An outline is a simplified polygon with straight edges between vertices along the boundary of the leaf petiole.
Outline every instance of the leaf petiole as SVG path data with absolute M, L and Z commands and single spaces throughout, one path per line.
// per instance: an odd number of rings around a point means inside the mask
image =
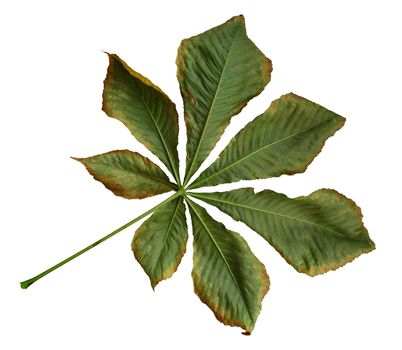
M 148 215 L 152 213 L 164 205 L 178 197 L 184 195 L 185 192 L 182 190 L 175 193 L 157 205 L 122 226 L 100 239 L 62 261 L 32 278 L 21 282 L 20 283 L 21 288 L 24 289 L 28 288 L 32 284 L 48 274 L 74 259 L 105 241 L 142 219 Z

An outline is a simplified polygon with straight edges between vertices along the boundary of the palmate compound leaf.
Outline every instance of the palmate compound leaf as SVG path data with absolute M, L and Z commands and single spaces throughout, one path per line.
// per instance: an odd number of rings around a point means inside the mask
M 261 92 L 270 80 L 272 68 L 271 62 L 255 45 L 247 36 L 243 16 L 237 16 L 224 23 L 201 34 L 182 41 L 178 51 L 177 62 L 177 75 L 184 104 L 185 119 L 187 130 L 187 150 L 185 184 L 197 170 L 216 144 L 230 121 L 231 117 L 237 114 L 244 108 L 248 101 Z
M 237 233 L 227 230 L 224 225 L 216 221 L 208 214 L 206 210 L 187 198 L 186 200 L 189 206 L 192 221 L 194 238 L 193 247 L 193 267 L 192 274 L 195 291 L 201 300 L 210 307 L 218 320 L 227 325 L 242 327 L 247 333 L 252 331 L 261 308 L 261 302 L 269 288 L 269 279 L 264 266 L 254 255 L 244 239 Z
M 180 182 L 179 173 L 179 163 L 177 150 L 178 138 L 178 115 L 174 104 L 162 90 L 147 79 L 132 69 L 122 60 L 116 54 L 109 54 L 109 65 L 106 78 L 104 82 L 103 101 L 103 109 L 107 115 L 120 121 L 127 127 L 137 140 L 143 144 L 162 161 L 173 175 L 178 183 Z
M 362 222 L 362 216 L 360 208 L 351 200 L 334 190 L 326 189 L 320 189 L 305 197 L 300 197 L 292 199 L 269 190 L 256 193 L 250 188 L 243 188 L 226 192 L 206 193 L 192 193 L 193 196 L 215 206 L 236 220 L 243 222 L 262 236 L 298 271 L 314 276 L 342 266 L 362 254 L 372 251 L 375 246 Z
M 165 173 L 155 164 L 147 158 L 137 153 L 126 150 L 118 150 L 86 158 L 73 158 L 83 164 L 91 175 L 97 180 L 104 184 L 105 187 L 112 191 L 115 195 L 130 199 L 143 198 L 171 191 L 178 188 L 175 184 L 171 183 Z
M 344 118 L 308 100 L 290 93 L 274 101 L 264 113 L 252 121 L 232 139 L 228 145 L 222 152 L 217 160 L 203 172 L 189 187 L 194 188 L 244 180 L 249 180 L 279 176 L 283 174 L 292 174 L 305 171 L 307 167 L 322 148 L 327 138 L 333 135 L 344 123 Z
M 243 16 L 238 16 L 217 27 L 182 42 L 177 57 L 177 73 L 183 98 L 188 140 L 187 147 L 186 172 L 183 189 L 179 177 L 177 148 L 178 138 L 178 116 L 173 102 L 156 86 L 131 68 L 116 55 L 109 55 L 110 64 L 104 84 L 103 109 L 110 116 L 123 122 L 135 137 L 160 159 L 174 176 L 178 185 L 171 183 L 166 175 L 159 167 L 143 156 L 127 150 L 111 152 L 87 158 L 75 158 L 86 166 L 89 172 L 117 195 L 127 198 L 142 198 L 174 190 L 178 191 L 151 209 L 65 260 L 31 279 L 20 283 L 22 288 L 26 288 L 39 279 L 148 215 L 154 213 L 136 232 L 132 245 L 136 257 L 149 277 L 153 286 L 174 273 L 184 253 L 188 236 L 183 201 L 184 196 L 190 209 L 194 236 L 192 273 L 195 291 L 202 301 L 211 308 L 218 320 L 228 325 L 243 327 L 248 333 L 252 331 L 261 308 L 261 302 L 269 287 L 269 280 L 263 264 L 255 257 L 242 237 L 211 218 L 205 210 L 188 198 L 193 196 L 217 207 L 237 220 L 241 220 L 272 244 L 295 269 L 313 276 L 341 266 L 363 253 L 375 249 L 363 224 L 361 212 L 354 202 L 333 190 L 321 189 L 307 196 L 292 199 L 268 190 L 255 194 L 251 188 L 218 193 L 191 193 L 188 189 L 247 179 L 263 178 L 302 172 L 319 152 L 326 139 L 343 125 L 344 119 L 320 106 L 293 94 L 283 96 L 235 136 L 218 159 L 188 187 L 188 181 L 208 155 L 219 139 L 232 116 L 240 112 L 250 99 L 261 92 L 270 79 L 271 63 L 247 37 Z
M 180 197 L 175 200 L 167 204 L 156 211 L 139 227 L 134 236 L 132 244 L 132 249 L 137 260 L 149 277 L 153 288 L 162 280 L 171 277 L 176 270 L 186 250 L 186 245 L 188 237 L 183 199 Z

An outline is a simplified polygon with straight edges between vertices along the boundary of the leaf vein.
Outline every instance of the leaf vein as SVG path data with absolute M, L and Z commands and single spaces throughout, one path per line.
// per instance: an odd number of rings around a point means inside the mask
M 215 91 L 214 96 L 209 109 L 205 124 L 204 124 L 202 133 L 201 134 L 200 139 L 198 143 L 197 148 L 188 170 L 184 181 L 184 185 L 185 185 L 189 182 L 188 181 L 192 175 L 188 175 L 190 174 L 194 164 L 194 162 L 197 157 L 199 152 L 200 146 L 202 142 L 207 125 L 210 119 L 211 114 L 222 81 L 222 77 L 224 76 L 225 70 L 227 66 L 227 63 L 229 59 L 233 45 L 237 36 L 239 28 L 237 28 L 232 42 L 227 55 L 218 83 L 217 87 Z
M 226 259 L 222 251 L 217 243 L 213 237 L 213 235 L 210 231 L 193 205 L 190 200 L 187 199 L 187 201 L 200 221 L 202 225 L 203 225 L 207 232 L 214 245 L 218 251 L 223 260 L 225 265 L 228 270 L 231 277 L 246 307 L 246 309 L 251 321 L 253 321 L 253 318 L 249 309 L 249 307 L 245 297 L 244 294 L 239 286 L 237 281 L 231 269 L 229 264 Z

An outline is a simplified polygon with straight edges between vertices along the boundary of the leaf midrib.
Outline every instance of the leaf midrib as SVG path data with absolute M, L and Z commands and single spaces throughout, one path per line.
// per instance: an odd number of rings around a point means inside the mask
M 162 255 L 162 251 L 163 251 L 165 246 L 172 227 L 173 222 L 177 214 L 181 201 L 180 199 L 177 199 L 177 203 L 174 211 L 169 223 L 167 230 L 165 234 L 163 243 L 157 258 L 156 260 L 158 264 Z
M 145 178 L 150 178 L 156 181 L 162 182 L 163 183 L 174 189 L 176 189 L 175 188 L 174 184 L 169 181 L 150 175 L 135 169 L 131 169 L 119 168 L 113 165 L 111 165 L 107 163 L 100 162 L 98 163 L 105 167 L 110 168 L 113 170 L 118 171 L 132 175 L 134 174 Z
M 330 119 L 329 119 L 324 122 L 318 124 L 314 126 L 306 128 L 300 131 L 296 132 L 281 139 L 275 141 L 256 150 L 248 154 L 236 161 L 232 163 L 218 171 L 212 174 L 198 182 L 196 181 L 188 187 L 191 188 L 195 188 L 192 186 L 197 185 L 197 187 L 200 187 L 200 183 L 201 184 L 227 170 L 241 162 L 245 161 L 246 160 L 256 154 L 272 146 L 281 142 L 283 142 L 290 138 L 302 133 L 319 127 L 331 121 Z
M 167 156 L 174 176 L 179 185 L 180 185 L 180 177 L 177 172 L 176 168 L 173 163 L 171 156 L 170 151 L 168 148 L 163 136 L 156 122 L 152 112 L 150 110 L 147 103 L 145 101 L 142 94 L 137 85 L 136 83 L 135 85 L 136 89 L 139 96 L 148 113 L 151 118 L 159 136 L 162 142 L 162 144 L 164 148 L 165 153 Z
M 224 255 L 219 246 L 214 239 L 212 234 L 193 205 L 191 201 L 187 197 L 186 199 L 187 203 L 189 204 L 200 221 L 202 225 L 203 225 L 214 245 L 218 251 L 224 262 L 229 272 L 244 303 L 246 307 L 247 312 L 250 318 L 251 322 L 253 322 L 253 318 L 249 309 L 249 307 L 246 301 L 244 294 L 240 288 L 234 275 Z
M 230 47 L 227 55 L 217 87 L 211 104 L 210 109 L 199 140 L 196 150 L 187 173 L 184 180 L 184 185 L 186 185 L 190 179 L 193 174 L 191 174 L 191 171 L 193 167 L 194 163 L 197 158 L 199 151 L 208 123 L 210 119 L 211 113 L 213 109 L 220 86 L 227 66 L 234 42 L 235 42 L 239 29 L 239 27 L 237 27 Z
M 201 195 L 193 192 L 188 194 L 190 195 L 205 200 L 218 202 L 235 206 L 251 210 L 259 211 L 273 215 L 277 215 L 285 218 L 302 222 L 309 224 L 313 226 L 316 226 L 326 231 L 328 231 L 342 238 L 342 239 L 346 239 L 354 241 L 359 241 L 350 237 L 346 236 L 340 232 L 332 230 L 326 227 L 307 220 L 296 217 L 267 210 L 256 207 L 246 205 L 219 199 L 217 199 L 210 197 Z

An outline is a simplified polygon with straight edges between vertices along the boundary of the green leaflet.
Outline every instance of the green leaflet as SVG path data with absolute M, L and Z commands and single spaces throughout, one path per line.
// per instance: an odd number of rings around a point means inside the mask
M 103 109 L 107 115 L 120 121 L 126 126 L 139 142 L 143 144 L 163 162 L 178 182 L 180 181 L 178 167 L 179 162 L 177 150 L 178 138 L 178 116 L 174 103 L 158 87 L 153 84 L 146 78 L 133 70 L 122 60 L 117 55 L 109 54 L 109 65 L 107 75 L 104 82 L 103 101 Z
M 147 158 L 137 153 L 126 150 L 118 150 L 86 158 L 73 158 L 83 164 L 91 175 L 97 180 L 103 183 L 105 187 L 112 191 L 116 195 L 129 199 L 143 198 L 159 194 L 177 189 L 176 185 L 170 182 L 165 173 L 155 164 Z
M 153 288 L 162 280 L 171 277 L 176 270 L 185 252 L 188 237 L 183 198 L 179 198 L 167 204 L 156 211 L 140 226 L 136 232 L 132 243 L 132 247 L 135 257 L 149 277 Z
M 213 148 L 223 133 L 231 118 L 242 110 L 250 99 L 259 94 L 270 80 L 272 68 L 271 63 L 247 36 L 243 16 L 237 16 L 223 24 L 198 35 L 182 41 L 178 51 L 177 62 L 177 74 L 184 103 L 185 120 L 187 129 L 187 151 L 185 185 L 197 170 Z
M 268 110 L 251 122 L 235 136 L 221 154 L 218 159 L 201 174 L 189 188 L 195 188 L 203 186 L 209 186 L 242 180 L 250 180 L 304 172 L 315 156 L 319 153 L 327 138 L 333 135 L 337 130 L 343 126 L 345 119 L 330 111 L 306 99 L 290 93 L 273 102 Z
M 362 222 L 362 216 L 360 208 L 352 201 L 334 190 L 326 189 L 317 190 L 308 196 L 291 199 L 282 194 L 267 190 L 255 194 L 251 188 L 245 188 L 226 192 L 208 193 L 192 193 L 193 196 L 215 206 L 235 219 L 243 222 L 262 236 L 298 271 L 314 276 L 342 266 L 362 254 L 372 251 L 375 246 Z
M 261 302 L 269 288 L 269 279 L 264 266 L 254 255 L 244 239 L 237 233 L 227 230 L 224 225 L 216 221 L 202 208 L 187 198 L 192 220 L 194 237 L 193 250 L 193 269 L 192 273 L 195 291 L 202 301 L 210 307 L 218 320 L 227 325 L 241 327 L 248 332 L 252 331 L 261 308 Z

